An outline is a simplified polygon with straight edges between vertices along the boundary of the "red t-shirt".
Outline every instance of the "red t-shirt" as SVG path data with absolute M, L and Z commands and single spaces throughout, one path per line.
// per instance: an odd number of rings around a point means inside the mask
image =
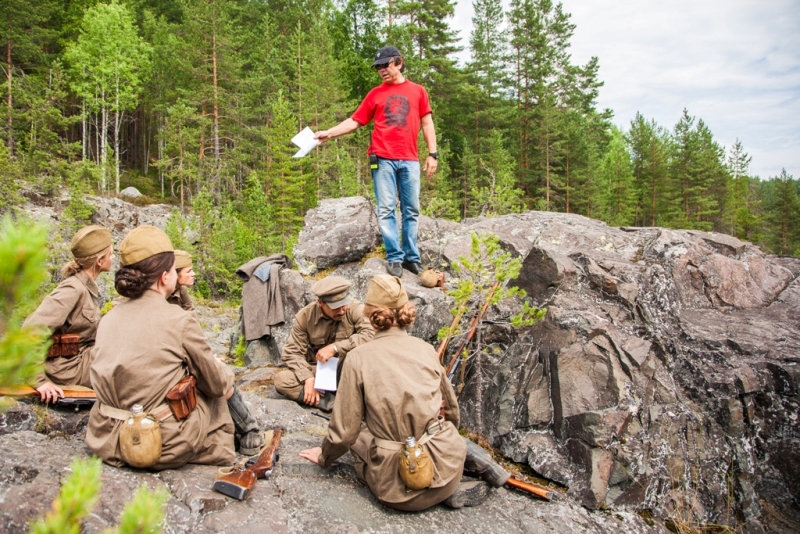
M 418 160 L 417 140 L 421 124 L 421 118 L 432 111 L 427 93 L 421 85 L 406 80 L 399 84 L 388 84 L 384 83 L 370 91 L 351 118 L 363 126 L 374 119 L 375 123 L 370 147 L 368 152 L 382 158 L 397 160 Z

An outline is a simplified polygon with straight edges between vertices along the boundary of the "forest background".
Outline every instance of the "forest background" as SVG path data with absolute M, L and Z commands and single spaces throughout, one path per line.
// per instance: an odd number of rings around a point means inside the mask
M 447 0 L 255 0 L 118 0 L 109 4 L 88 0 L 0 0 L 3 85 L 0 121 L 0 212 L 20 205 L 25 187 L 36 187 L 43 195 L 57 195 L 62 184 L 72 192 L 61 231 L 67 236 L 92 215 L 82 196 L 87 193 L 114 195 L 131 184 L 145 194 L 138 202 L 170 202 L 176 206 L 166 228 L 176 246 L 194 253 L 200 293 L 207 297 L 232 297 L 237 287 L 235 268 L 257 255 L 292 251 L 306 212 L 324 198 L 373 194 L 367 159 L 370 127 L 322 145 L 304 159 L 292 159 L 291 137 L 302 128 L 327 129 L 350 115 L 379 78 L 371 66 L 375 50 L 389 42 L 405 53 L 407 78 L 429 89 L 440 154 L 439 172 L 423 183 L 422 204 L 425 215 L 454 219 L 505 214 L 530 209 L 578 213 L 618 226 L 656 226 L 724 232 L 782 255 L 800 255 L 800 183 L 784 171 L 776 177 L 751 176 L 747 150 L 738 142 L 727 148 L 716 142 L 708 126 L 687 110 L 671 129 L 638 114 L 624 132 L 612 125 L 613 110 L 597 109 L 599 58 L 574 65 L 568 51 L 575 26 L 560 4 L 547 0 L 512 0 L 506 10 L 500 0 L 475 0 L 467 65 L 456 63 L 458 37 L 448 24 L 456 4 Z

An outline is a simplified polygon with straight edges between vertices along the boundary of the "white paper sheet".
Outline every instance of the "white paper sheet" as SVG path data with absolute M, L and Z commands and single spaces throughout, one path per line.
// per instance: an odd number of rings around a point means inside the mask
M 314 388 L 318 390 L 331 391 L 337 391 L 336 374 L 339 358 L 337 357 L 331 357 L 325 363 L 317 362 L 316 373 Z
M 305 127 L 304 129 L 292 138 L 291 142 L 301 149 L 293 155 L 293 158 L 300 158 L 305 156 L 319 144 L 319 140 L 315 139 L 313 131 L 309 127 Z

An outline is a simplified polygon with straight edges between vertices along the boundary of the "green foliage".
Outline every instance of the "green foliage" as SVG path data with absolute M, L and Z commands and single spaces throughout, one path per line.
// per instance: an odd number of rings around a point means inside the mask
M 634 224 L 636 200 L 637 197 L 630 154 L 627 149 L 623 133 L 614 127 L 608 150 L 602 161 L 598 178 L 601 182 L 601 196 L 599 200 L 596 213 L 601 216 L 604 221 L 613 226 L 622 226 Z
M 35 534 L 80 534 L 82 520 L 89 515 L 98 498 L 102 465 L 100 460 L 95 458 L 87 459 L 74 459 L 70 467 L 72 474 L 64 481 L 59 495 L 53 502 L 52 509 L 45 518 L 38 521 L 31 526 L 30 533 Z
M 22 170 L 19 166 L 16 160 L 10 158 L 8 149 L 5 144 L 0 143 L 0 213 L 7 211 L 10 208 L 17 205 L 20 201 L 18 193 L 19 188 L 17 182 L 22 176 Z
M 116 171 L 115 191 L 119 194 L 120 187 L 119 152 L 120 130 L 124 112 L 135 108 L 143 84 L 150 72 L 150 58 L 153 48 L 140 38 L 134 24 L 132 15 L 125 5 L 113 1 L 108 4 L 99 3 L 85 11 L 77 41 L 69 45 L 65 53 L 65 58 L 72 68 L 72 87 L 91 112 L 99 113 L 100 124 L 101 158 L 99 163 L 103 169 L 100 187 L 105 190 L 106 183 L 105 166 L 107 162 L 106 133 L 112 127 L 115 141 Z M 108 115 L 113 112 L 113 118 Z
M 462 256 L 451 265 L 458 278 L 454 288 L 446 292 L 455 299 L 455 306 L 450 312 L 455 316 L 465 317 L 477 313 L 486 306 L 494 305 L 503 300 L 515 297 L 521 299 L 526 297 L 525 291 L 517 287 L 508 287 L 508 283 L 519 275 L 522 265 L 521 258 L 512 258 L 510 252 L 502 250 L 497 236 L 493 234 L 471 232 L 471 251 L 469 257 Z M 533 325 L 544 317 L 546 310 L 537 308 L 526 302 L 520 313 L 511 318 L 512 324 L 517 327 Z M 440 338 L 460 334 L 460 324 L 453 327 L 443 327 L 438 334 Z
M 169 492 L 163 487 L 152 493 L 144 484 L 138 488 L 131 501 L 126 505 L 120 518 L 120 522 L 117 528 L 107 530 L 105 534 L 156 534 L 162 532 L 161 526 L 164 519 L 164 506 L 169 498 Z
M 90 192 L 90 181 L 99 174 L 97 166 L 90 162 L 83 162 L 77 166 L 76 170 L 68 178 L 68 183 L 70 196 L 68 204 L 63 211 L 61 223 L 62 229 L 65 235 L 70 235 L 75 233 L 78 229 L 90 223 L 90 219 L 94 212 L 94 208 L 86 202 L 84 196 Z
M 770 180 L 774 193 L 769 202 L 769 210 L 770 230 L 767 236 L 767 240 L 771 247 L 777 254 L 786 255 L 800 255 L 800 200 L 798 193 L 797 184 L 784 168 L 779 176 Z
M 0 223 L 0 299 L 0 387 L 28 383 L 41 369 L 41 364 L 45 356 L 47 332 L 37 328 L 21 328 L 21 322 L 25 315 L 31 311 L 34 299 L 47 276 L 45 268 L 47 235 L 46 228 L 23 221 L 15 222 L 7 214 Z
M 175 249 L 183 250 L 191 254 L 194 248 L 193 244 L 189 242 L 189 236 L 193 228 L 190 217 L 182 215 L 180 209 L 176 207 L 172 209 L 164 227 L 164 231 L 170 239 L 172 244 Z
M 4 2 L 4 68 L 0 128 L 0 212 L 20 203 L 19 184 L 29 181 L 40 194 L 53 195 L 66 183 L 72 190 L 63 230 L 66 235 L 87 221 L 89 210 L 82 195 L 106 189 L 109 176 L 116 175 L 115 185 L 134 185 L 147 196 L 138 203 L 162 201 L 178 205 L 185 217 L 169 234 L 187 250 L 186 236 L 199 239 L 197 253 L 207 270 L 199 273 L 197 290 L 203 295 L 228 297 L 239 288 L 231 269 L 258 254 L 291 251 L 306 212 L 321 199 L 373 194 L 366 155 L 371 125 L 322 145 L 305 158 L 295 161 L 289 139 L 305 125 L 319 131 L 345 119 L 380 79 L 371 66 L 376 49 L 390 42 L 404 52 L 407 79 L 427 87 L 434 115 L 440 159 L 437 174 L 422 181 L 421 205 L 426 215 L 451 219 L 508 213 L 532 208 L 581 214 L 615 224 L 720 230 L 753 242 L 767 250 L 792 254 L 794 239 L 785 224 L 792 198 L 775 180 L 762 180 L 748 173 L 749 158 L 739 142 L 730 149 L 729 161 L 707 125 L 686 111 L 676 125 L 661 125 L 640 115 L 621 133 L 611 126 L 611 111 L 598 109 L 599 58 L 575 65 L 569 49 L 576 26 L 562 3 L 544 0 L 474 0 L 469 64 L 456 65 L 457 40 L 451 25 L 456 3 L 450 0 L 259 2 L 225 2 L 218 0 L 115 0 L 100 2 Z
M 82 531 L 81 523 L 91 512 L 98 499 L 101 483 L 102 464 L 99 458 L 75 458 L 70 466 L 71 474 L 65 479 L 58 497 L 54 500 L 52 509 L 45 517 L 32 524 L 30 532 L 34 534 L 78 534 Z M 136 491 L 132 500 L 125 507 L 120 518 L 119 527 L 105 530 L 105 534 L 155 534 L 162 531 L 161 525 L 164 519 L 164 505 L 170 496 L 164 488 L 152 493 L 144 484 Z
M 247 344 L 244 338 L 244 336 L 240 336 L 237 343 L 233 348 L 231 352 L 234 361 L 233 365 L 237 367 L 244 367 L 244 358 L 247 348 Z

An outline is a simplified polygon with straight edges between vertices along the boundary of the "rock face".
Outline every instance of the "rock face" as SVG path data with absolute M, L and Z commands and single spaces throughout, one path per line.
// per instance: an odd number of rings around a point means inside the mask
M 800 281 L 800 259 L 767 256 L 751 245 L 719 234 L 658 229 L 618 229 L 582 217 L 564 214 L 530 213 L 471 222 L 459 231 L 441 234 L 425 247 L 433 258 L 457 254 L 468 230 L 490 230 L 523 259 L 523 270 L 515 282 L 548 311 L 546 319 L 527 331 L 498 341 L 473 360 L 461 398 L 462 418 L 509 457 L 562 484 L 587 507 L 650 509 L 666 517 L 684 516 L 691 521 L 734 525 L 759 519 L 761 498 L 797 514 L 800 492 L 791 471 L 800 457 L 800 434 L 797 423 L 800 377 Z
M 524 261 L 516 283 L 537 305 L 549 309 L 545 319 L 528 330 L 516 331 L 503 324 L 520 303 L 503 303 L 490 310 L 482 334 L 485 348 L 471 359 L 460 401 L 463 425 L 484 436 L 509 458 L 529 465 L 536 473 L 569 487 L 569 493 L 589 508 L 651 510 L 658 515 L 692 522 L 742 525 L 759 530 L 763 502 L 771 510 L 782 510 L 792 522 L 800 520 L 800 494 L 794 471 L 800 464 L 800 432 L 797 423 L 800 381 L 800 259 L 764 255 L 758 248 L 723 234 L 655 228 L 612 228 L 595 220 L 568 214 L 529 212 L 524 214 L 468 220 L 460 224 L 421 217 L 420 246 L 424 264 L 444 267 L 470 250 L 470 231 L 496 233 L 503 248 Z M 360 292 L 371 275 L 385 271 L 382 260 L 371 259 L 355 274 L 343 266 L 335 272 L 353 279 Z M 437 325 L 414 333 L 436 344 L 435 332 L 453 316 L 440 314 L 448 298 L 438 293 L 445 302 L 434 306 Z M 334 229 L 314 229 L 314 242 L 337 242 Z M 403 281 L 412 288 L 417 278 L 405 272 Z M 330 201 L 325 210 L 334 211 L 338 201 Z M 302 234 L 297 248 L 308 247 Z

